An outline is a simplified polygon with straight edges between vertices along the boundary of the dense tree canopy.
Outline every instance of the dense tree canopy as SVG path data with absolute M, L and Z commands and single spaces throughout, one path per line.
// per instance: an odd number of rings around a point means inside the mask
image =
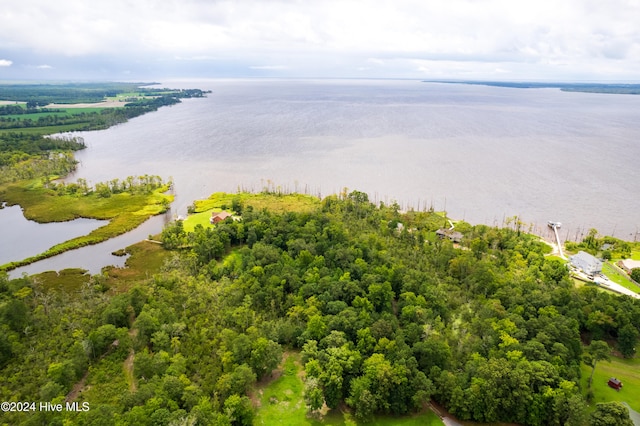
M 170 225 L 161 236 L 166 247 L 176 251 L 163 272 L 113 297 L 102 293 L 97 281 L 69 304 L 63 295 L 46 296 L 29 280 L 4 281 L 0 295 L 0 315 L 6 338 L 0 338 L 0 362 L 4 362 L 3 375 L 13 378 L 0 386 L 0 397 L 26 399 L 41 396 L 63 398 L 91 364 L 92 389 L 83 396 L 94 404 L 91 413 L 45 415 L 47 422 L 66 417 L 84 425 L 100 412 L 109 413 L 112 423 L 146 425 L 188 421 L 197 424 L 249 424 L 253 416 L 247 393 L 256 381 L 270 376 L 285 350 L 300 350 L 306 378 L 305 395 L 309 410 L 347 406 L 359 420 L 379 414 L 402 414 L 417 410 L 433 398 L 461 419 L 489 422 L 505 421 L 528 425 L 580 425 L 588 422 L 579 384 L 581 361 L 595 361 L 610 350 L 608 344 L 639 330 L 640 302 L 630 298 L 615 298 L 588 286 L 576 290 L 561 262 L 544 257 L 549 248 L 534 237 L 506 229 L 458 224 L 465 237 L 461 245 L 437 238 L 434 231 L 442 225 L 442 217 L 428 212 L 399 213 L 395 207 L 373 206 L 361 192 L 326 198 L 315 212 L 277 214 L 244 206 L 241 222 L 228 219 L 215 227 L 198 227 L 188 234 L 180 222 Z M 38 344 L 37 359 L 46 368 L 28 369 L 33 354 L 28 348 Z M 123 365 L 132 359 L 132 375 L 128 382 L 122 378 Z M 56 335 L 56 346 L 35 339 Z M 591 421 L 610 415 L 601 408 Z M 10 421 L 18 424 L 26 418 L 16 414 Z

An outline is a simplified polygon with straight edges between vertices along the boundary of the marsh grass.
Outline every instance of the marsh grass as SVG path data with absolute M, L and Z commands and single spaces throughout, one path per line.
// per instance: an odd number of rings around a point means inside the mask
M 122 234 L 136 228 L 150 217 L 164 212 L 169 204 L 173 199 L 173 195 L 163 194 L 169 188 L 164 186 L 148 194 L 135 194 L 125 193 L 115 194 L 107 198 L 102 198 L 94 193 L 86 196 L 68 195 L 58 195 L 46 188 L 37 180 L 0 185 L 0 197 L 10 205 L 19 204 L 23 209 L 26 218 L 42 223 L 67 221 L 79 218 L 109 220 L 109 223 L 97 229 L 86 235 L 75 238 L 56 245 L 44 252 L 32 257 L 0 266 L 0 270 L 8 270 L 25 265 L 77 248 L 98 243 Z

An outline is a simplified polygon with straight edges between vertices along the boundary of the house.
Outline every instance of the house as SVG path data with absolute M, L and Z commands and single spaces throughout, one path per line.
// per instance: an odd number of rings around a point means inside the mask
M 576 255 L 570 256 L 569 260 L 571 265 L 589 275 L 594 275 L 600 273 L 602 270 L 602 261 L 598 259 L 590 254 L 583 251 L 579 251 Z
M 447 238 L 451 241 L 455 243 L 460 243 L 463 237 L 462 233 L 461 233 L 457 231 L 453 231 L 450 229 L 437 229 L 436 234 L 440 240 L 441 239 Z
M 621 381 L 616 378 L 610 378 L 608 381 L 608 386 L 619 391 L 622 387 L 623 386 Z
M 232 216 L 230 213 L 226 212 L 222 211 L 224 212 L 212 212 L 212 214 L 210 220 L 209 220 L 211 224 L 216 224 L 220 222 L 225 220 L 227 218 Z
M 618 261 L 617 265 L 624 270 L 627 274 L 631 273 L 632 269 L 639 268 L 640 268 L 640 261 L 636 260 L 626 259 Z

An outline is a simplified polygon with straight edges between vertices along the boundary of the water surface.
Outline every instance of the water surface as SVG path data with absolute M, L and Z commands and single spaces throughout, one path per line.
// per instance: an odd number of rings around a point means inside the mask
M 41 253 L 55 245 L 79 236 L 85 235 L 98 228 L 105 225 L 108 221 L 82 218 L 64 222 L 39 223 L 25 218 L 20 206 L 5 206 L 0 211 L 0 223 L 2 223 L 2 242 L 0 246 L 0 265 L 14 261 L 18 261 Z

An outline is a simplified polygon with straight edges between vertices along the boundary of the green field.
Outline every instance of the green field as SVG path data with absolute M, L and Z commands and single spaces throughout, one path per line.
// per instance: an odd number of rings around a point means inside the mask
M 602 361 L 598 362 L 594 375 L 592 386 L 594 396 L 592 407 L 597 403 L 615 401 L 625 402 L 636 411 L 640 411 L 640 358 L 628 359 L 623 359 L 612 356 L 611 361 Z M 581 369 L 582 373 L 581 384 L 584 393 L 586 396 L 587 383 L 592 370 L 589 366 L 582 364 Z M 607 384 L 610 377 L 614 377 L 622 381 L 623 387 L 620 391 L 610 388 Z
M 349 412 L 339 410 L 331 411 L 323 415 L 321 414 L 308 415 L 303 396 L 304 384 L 301 375 L 300 357 L 298 353 L 289 353 L 285 360 L 280 377 L 265 386 L 258 387 L 255 392 L 253 400 L 259 406 L 254 421 L 254 425 L 270 425 L 305 426 L 310 425 L 353 426 L 357 425 L 386 426 L 398 425 L 403 426 L 435 426 L 444 424 L 436 414 L 430 410 L 416 415 L 399 417 L 383 416 L 377 417 L 366 423 L 357 422 Z

